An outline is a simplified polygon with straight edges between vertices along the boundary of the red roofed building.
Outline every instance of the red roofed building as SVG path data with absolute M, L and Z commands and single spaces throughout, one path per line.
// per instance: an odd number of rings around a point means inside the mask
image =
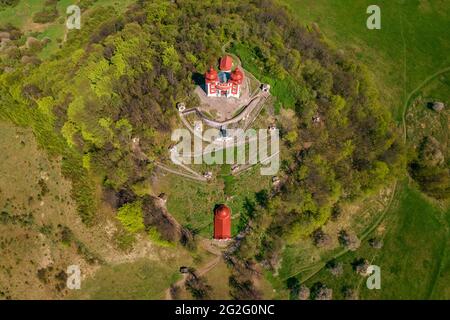
M 231 71 L 233 63 L 232 57 L 227 55 L 222 57 L 220 63 L 220 70 L 219 74 L 211 65 L 210 70 L 205 73 L 205 89 L 208 97 L 232 97 L 239 98 L 244 78 L 244 73 L 237 67 L 232 73 Z
M 221 240 L 227 240 L 231 238 L 231 209 L 227 206 L 223 204 L 217 206 L 214 210 L 214 239 Z
M 241 70 L 237 67 L 236 68 L 231 74 L 231 81 L 239 85 L 241 85 L 243 81 L 244 76 Z
M 220 70 L 224 72 L 231 72 L 233 61 L 232 57 L 228 55 L 227 55 L 223 57 L 222 56 L 220 63 Z

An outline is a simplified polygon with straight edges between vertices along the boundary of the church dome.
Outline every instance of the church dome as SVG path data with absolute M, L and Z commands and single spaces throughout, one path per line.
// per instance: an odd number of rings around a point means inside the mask
M 209 70 L 209 71 L 206 72 L 205 75 L 206 80 L 214 81 L 218 79 L 218 74 L 216 70 L 211 66 Z
M 231 211 L 229 207 L 223 204 L 221 204 L 215 208 L 215 217 L 223 219 L 228 218 L 231 216 Z
M 228 55 L 225 55 L 225 56 L 221 58 L 220 63 L 220 70 L 226 72 L 230 72 L 232 67 L 233 61 L 232 57 Z
M 240 80 L 241 82 L 243 78 L 243 74 L 242 71 L 238 68 L 237 68 L 232 72 L 231 76 L 231 80 L 240 82 Z

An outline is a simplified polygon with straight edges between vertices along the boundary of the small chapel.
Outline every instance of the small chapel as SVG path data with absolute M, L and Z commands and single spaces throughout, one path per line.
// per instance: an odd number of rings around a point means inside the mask
M 233 61 L 232 56 L 226 55 L 220 59 L 219 69 L 218 73 L 212 65 L 205 75 L 205 87 L 206 93 L 208 97 L 222 97 L 231 98 L 229 97 L 239 98 L 241 93 L 241 87 L 243 83 L 244 77 L 244 73 L 237 66 L 232 72 Z
M 214 239 L 219 240 L 227 240 L 231 239 L 231 209 L 224 204 L 219 204 L 214 210 Z

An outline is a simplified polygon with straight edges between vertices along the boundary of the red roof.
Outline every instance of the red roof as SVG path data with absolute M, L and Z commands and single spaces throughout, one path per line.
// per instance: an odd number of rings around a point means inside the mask
M 214 239 L 231 239 L 231 212 L 230 208 L 223 204 L 221 204 L 215 208 L 214 213 Z
M 231 56 L 227 55 L 223 57 L 222 56 L 220 63 L 220 70 L 223 71 L 230 71 L 232 67 L 233 60 Z
M 206 72 L 205 75 L 206 80 L 213 81 L 217 80 L 218 78 L 218 74 L 216 70 L 211 66 L 209 71 Z
M 232 73 L 231 76 L 231 80 L 232 80 L 240 84 L 242 81 L 244 76 L 241 70 L 237 67 Z

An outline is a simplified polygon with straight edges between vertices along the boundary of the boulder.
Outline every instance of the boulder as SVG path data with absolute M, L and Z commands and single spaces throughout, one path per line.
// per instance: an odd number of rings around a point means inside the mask
M 432 109 L 437 112 L 440 112 L 444 110 L 445 108 L 445 106 L 443 102 L 434 102 L 432 105 Z

